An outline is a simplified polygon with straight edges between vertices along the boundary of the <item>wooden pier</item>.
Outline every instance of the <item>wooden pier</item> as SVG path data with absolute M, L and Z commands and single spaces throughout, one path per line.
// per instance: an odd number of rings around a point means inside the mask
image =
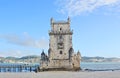
M 0 64 L 0 72 L 31 72 L 36 70 L 39 66 L 40 65 L 27 64 Z

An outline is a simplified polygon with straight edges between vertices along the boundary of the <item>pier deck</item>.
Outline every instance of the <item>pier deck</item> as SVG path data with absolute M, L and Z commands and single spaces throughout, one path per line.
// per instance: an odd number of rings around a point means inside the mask
M 28 64 L 0 64 L 0 72 L 31 72 L 36 70 L 39 66 L 40 65 Z

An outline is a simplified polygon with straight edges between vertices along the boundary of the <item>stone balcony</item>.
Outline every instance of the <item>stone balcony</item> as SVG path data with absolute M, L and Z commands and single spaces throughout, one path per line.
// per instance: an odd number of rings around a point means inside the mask
M 73 34 L 73 30 L 60 31 L 57 31 L 49 30 L 49 35 L 61 35 L 59 34 L 64 35 L 68 35 L 66 34 L 71 35 Z

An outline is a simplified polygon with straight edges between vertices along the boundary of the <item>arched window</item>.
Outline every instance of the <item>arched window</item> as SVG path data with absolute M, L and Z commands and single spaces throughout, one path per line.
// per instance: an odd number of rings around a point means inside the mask
M 62 35 L 61 36 L 60 34 L 59 39 L 62 39 Z
M 62 54 L 62 51 L 60 51 L 60 54 Z
M 70 47 L 69 52 L 69 63 L 71 61 L 71 57 L 73 52 L 74 52 L 72 47 L 71 49 Z
M 60 28 L 60 32 L 62 29 L 63 28 Z
M 50 47 L 48 51 L 48 55 L 50 58 L 51 51 Z

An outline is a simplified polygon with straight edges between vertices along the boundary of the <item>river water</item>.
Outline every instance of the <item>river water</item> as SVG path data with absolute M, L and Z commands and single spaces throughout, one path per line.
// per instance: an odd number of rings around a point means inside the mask
M 109 71 L 120 70 L 120 62 L 81 62 L 80 66 L 82 70 L 95 71 Z M 0 63 L 0 66 L 4 66 L 7 65 L 5 66 L 14 65 L 25 65 L 23 64 L 16 64 L 4 63 Z M 28 68 L 26 68 L 21 71 L 23 72 L 31 72 L 29 71 L 30 69 Z M 2 73 L 3 71 L 4 73 L 4 68 L 0 68 Z M 32 66 L 38 65 L 36 67 L 40 66 L 37 64 L 33 64 Z M 33 70 L 31 71 L 35 70 L 35 66 L 34 68 L 30 68 Z M 15 72 L 17 72 L 19 68 L 17 68 L 17 71 Z M 14 71 L 12 68 L 13 72 L 14 72 Z M 8 72 L 7 70 L 6 72 Z
M 107 71 L 112 70 L 112 71 L 116 70 L 120 70 L 120 62 L 81 62 L 81 66 L 82 70 L 86 70 L 97 71 Z

